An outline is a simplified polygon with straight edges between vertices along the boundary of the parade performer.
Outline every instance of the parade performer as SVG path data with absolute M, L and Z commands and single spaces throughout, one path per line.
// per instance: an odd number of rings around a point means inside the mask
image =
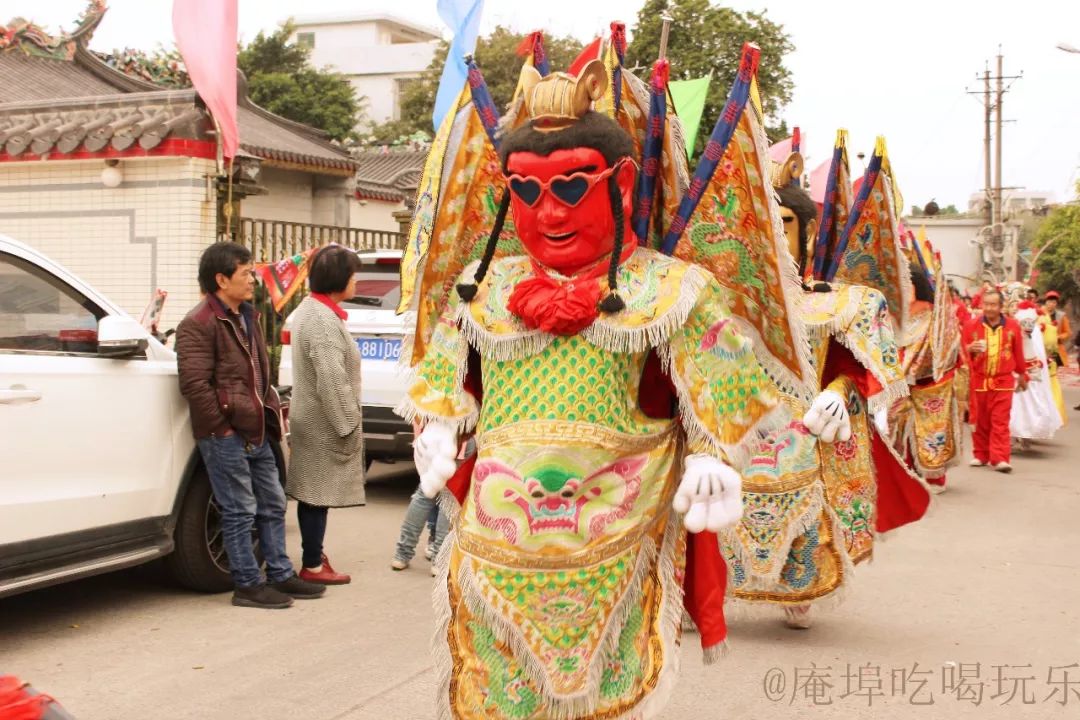
M 1058 309 L 1060 294 L 1054 290 L 1045 294 L 1045 313 L 1039 317 L 1039 321 L 1049 362 L 1050 387 L 1063 424 L 1067 424 L 1068 417 L 1058 376 L 1058 369 L 1065 366 L 1068 359 L 1067 344 L 1071 336 L 1071 329 L 1067 313 Z
M 1067 344 L 1072 332 L 1070 322 L 1067 314 L 1064 310 L 1059 308 L 1060 294 L 1054 289 L 1045 294 L 1045 309 L 1050 320 L 1056 327 L 1058 331 L 1058 347 L 1057 351 L 1060 358 L 1059 365 L 1064 365 L 1068 358 Z
M 971 373 L 970 421 L 972 425 L 973 457 L 970 464 L 975 467 L 991 465 L 998 472 L 1011 473 L 1010 420 L 1014 395 L 1017 388 L 1026 389 L 1028 382 L 1023 344 L 1023 332 L 1017 322 L 1003 314 L 1003 297 L 1001 292 L 990 290 L 983 293 L 981 302 L 982 316 L 965 327 L 962 337 L 962 350 Z
M 733 602 L 742 607 L 781 607 L 790 628 L 809 628 L 812 605 L 837 599 L 850 581 L 853 565 L 871 558 L 876 535 L 921 518 L 930 503 L 926 489 L 895 454 L 884 437 L 886 412 L 894 399 L 907 393 L 886 301 L 881 293 L 866 287 L 817 281 L 798 290 L 792 319 L 811 340 L 815 384 L 822 397 L 836 397 L 849 414 L 850 431 L 839 437 L 823 433 L 819 442 L 806 442 L 813 416 L 770 435 L 743 474 L 745 516 L 742 522 L 722 537 L 731 572 Z M 810 195 L 795 182 L 802 159 L 793 155 L 773 177 L 783 228 L 783 255 L 802 279 L 816 256 L 810 247 L 818 233 L 817 212 Z M 847 188 L 845 134 L 841 131 L 825 204 L 822 243 L 832 245 L 848 219 L 848 202 L 840 187 Z M 823 251 L 816 263 L 823 268 L 828 257 Z M 803 407 L 790 395 L 785 401 L 796 408 Z
M 618 123 L 589 108 L 604 94 L 608 74 L 601 63 L 590 63 L 578 75 L 523 73 L 524 124 L 500 137 L 498 160 L 505 187 L 482 259 L 464 269 L 442 314 L 413 367 L 416 379 L 399 411 L 425 425 L 416 442 L 416 460 L 424 492 L 448 504 L 455 523 L 436 562 L 438 718 L 647 718 L 656 716 L 676 682 L 683 601 L 700 629 L 707 661 L 717 658 L 726 634 L 722 609 L 726 572 L 714 533 L 741 516 L 740 477 L 734 466 L 749 455 L 748 441 L 769 424 L 777 406 L 776 390 L 727 313 L 726 294 L 704 270 L 637 245 L 630 232 L 637 167 L 634 142 Z M 523 254 L 494 257 L 510 213 Z M 478 454 L 455 472 L 453 460 L 461 437 L 474 431 Z M 454 208 L 458 198 L 445 196 L 435 209 Z
M 1013 316 L 1023 332 L 1023 348 L 1026 372 L 1030 382 L 1027 388 L 1015 395 L 1009 423 L 1011 437 L 1018 438 L 1022 450 L 1029 449 L 1031 440 L 1049 440 L 1062 425 L 1051 390 L 1049 366 L 1053 362 L 1048 360 L 1046 346 L 1039 323 L 1040 313 L 1036 305 L 1028 299 L 1019 302 Z
M 901 349 L 902 367 L 911 391 L 910 396 L 895 402 L 890 414 L 890 428 L 894 446 L 904 455 L 935 492 L 942 492 L 946 484 L 946 468 L 959 453 L 962 442 L 957 374 L 959 362 L 960 326 L 939 258 L 920 232 L 920 237 L 908 235 L 908 251 L 914 297 L 911 304 L 909 342 Z

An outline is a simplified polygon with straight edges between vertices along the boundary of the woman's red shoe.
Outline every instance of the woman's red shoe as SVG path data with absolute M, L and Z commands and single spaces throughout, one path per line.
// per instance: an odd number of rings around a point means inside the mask
M 338 585 L 349 584 L 351 581 L 351 575 L 336 572 L 329 563 L 327 556 L 323 553 L 321 568 L 317 571 L 313 571 L 307 568 L 302 568 L 299 574 L 300 578 L 306 581 L 326 585 Z

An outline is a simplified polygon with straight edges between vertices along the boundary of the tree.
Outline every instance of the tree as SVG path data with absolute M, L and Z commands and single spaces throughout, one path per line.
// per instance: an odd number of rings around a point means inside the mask
M 432 116 L 435 98 L 449 47 L 447 41 L 441 41 L 429 66 L 420 77 L 406 84 L 402 94 L 400 120 L 387 122 L 374 127 L 367 141 L 380 144 L 391 143 L 420 132 L 433 135 Z M 515 90 L 523 60 L 515 53 L 525 36 L 498 25 L 491 34 L 478 40 L 475 57 L 497 107 L 504 108 L 508 106 Z M 565 69 L 582 50 L 582 43 L 571 37 L 544 37 L 545 48 L 552 69 Z
M 1080 286 L 1077 282 L 1077 272 L 1080 272 L 1080 182 L 1077 186 L 1078 199 L 1070 203 L 1061 205 L 1051 211 L 1036 232 L 1033 247 L 1042 249 L 1036 264 L 1039 271 L 1037 283 L 1040 293 L 1052 289 L 1061 293 L 1064 299 L 1080 300 Z
M 309 60 L 309 48 L 289 43 L 294 27 L 291 22 L 286 22 L 270 35 L 260 32 L 250 44 L 240 49 L 237 60 L 248 81 L 248 95 L 255 102 L 268 110 L 288 119 L 307 124 L 327 132 L 332 139 L 342 141 L 354 139 L 361 108 L 361 102 L 347 78 L 332 71 L 312 67 Z
M 626 64 L 642 77 L 647 76 L 658 55 L 662 30 L 661 14 L 666 6 L 674 19 L 670 28 L 667 55 L 671 62 L 671 80 L 691 79 L 713 74 L 703 115 L 703 128 L 710 129 L 720 113 L 737 73 L 742 45 L 748 40 L 761 47 L 758 82 L 764 112 L 772 127 L 766 128 L 772 142 L 788 136 L 786 123 L 778 123 L 780 110 L 790 101 L 794 86 L 790 71 L 783 63 L 784 56 L 795 49 L 782 25 L 770 20 L 765 12 L 738 12 L 726 7 L 715 6 L 708 0 L 647 0 L 638 14 L 626 56 Z M 708 140 L 709 131 L 699 133 L 697 143 L 699 151 Z
M 354 139 L 362 102 L 347 79 L 338 73 L 312 67 L 309 60 L 309 49 L 288 42 L 295 27 L 288 21 L 270 35 L 260 32 L 251 43 L 238 49 L 237 64 L 248 80 L 248 95 L 255 103 L 285 118 L 310 125 L 328 133 L 332 139 L 341 141 Z M 159 46 L 153 53 L 128 49 L 107 54 L 96 53 L 105 63 L 125 73 L 165 87 L 190 87 L 191 83 L 180 55 L 175 46 L 168 49 Z

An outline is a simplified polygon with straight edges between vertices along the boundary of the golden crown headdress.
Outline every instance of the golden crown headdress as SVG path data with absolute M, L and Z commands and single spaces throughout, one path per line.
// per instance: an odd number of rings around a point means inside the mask
M 603 96 L 608 84 L 607 72 L 602 61 L 594 60 L 584 67 L 576 77 L 567 73 L 554 72 L 545 77 L 532 67 L 524 68 L 522 76 L 525 106 L 534 129 L 545 132 L 562 129 L 574 123 L 590 110 L 593 102 Z
M 793 180 L 798 180 L 802 176 L 804 168 L 804 162 L 801 153 L 793 151 L 783 163 L 777 163 L 770 160 L 771 168 L 771 180 L 774 188 L 778 188 L 787 186 L 791 184 Z

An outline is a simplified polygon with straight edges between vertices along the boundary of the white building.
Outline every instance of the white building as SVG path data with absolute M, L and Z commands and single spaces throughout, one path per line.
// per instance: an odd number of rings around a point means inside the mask
M 1002 191 L 1002 202 L 1007 219 L 1015 214 L 1025 210 L 1036 210 L 1056 203 L 1056 195 L 1050 191 L 1038 191 L 1006 189 Z M 970 195 L 968 212 L 979 213 L 986 212 L 989 201 L 983 191 Z
M 430 64 L 441 36 L 438 30 L 390 15 L 379 13 L 294 17 L 295 31 L 291 41 L 311 48 L 311 63 L 318 68 L 328 67 L 346 76 L 355 88 L 357 96 L 365 99 L 365 116 L 373 124 L 399 119 L 402 88 L 405 81 L 419 76 Z
M 977 242 L 979 233 L 985 224 L 983 219 L 958 216 L 938 216 L 934 217 L 907 217 L 903 219 L 905 226 L 913 231 L 918 231 L 920 227 L 925 228 L 927 237 L 936 250 L 941 254 L 943 268 L 945 272 L 959 289 L 963 290 L 976 287 L 981 284 L 983 265 L 981 250 Z

